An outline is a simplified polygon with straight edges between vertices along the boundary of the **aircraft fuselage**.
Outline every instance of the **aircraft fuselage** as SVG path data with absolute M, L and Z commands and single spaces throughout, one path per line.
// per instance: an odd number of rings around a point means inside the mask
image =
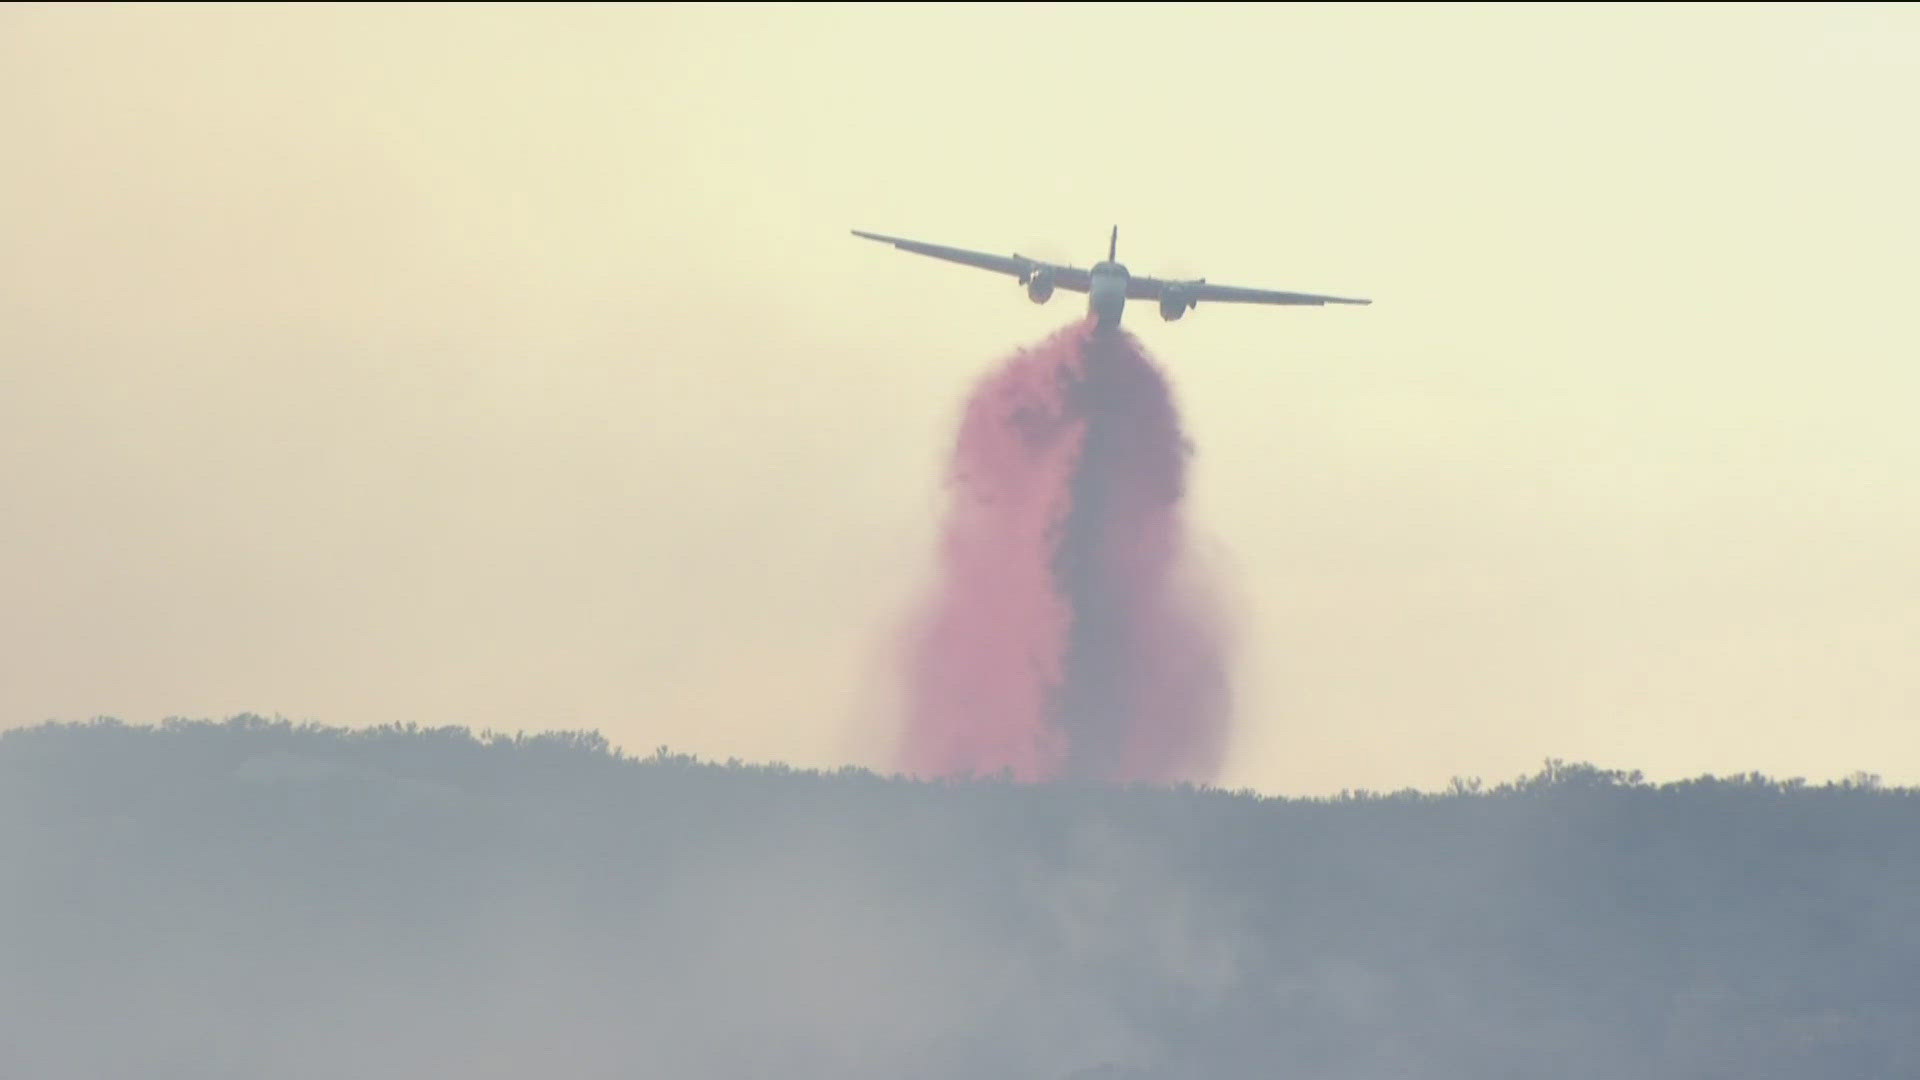
M 1091 270 L 1088 292 L 1088 312 L 1096 321 L 1096 328 L 1103 331 L 1117 328 L 1120 322 L 1128 292 L 1129 275 L 1125 266 L 1110 260 L 1095 265 Z

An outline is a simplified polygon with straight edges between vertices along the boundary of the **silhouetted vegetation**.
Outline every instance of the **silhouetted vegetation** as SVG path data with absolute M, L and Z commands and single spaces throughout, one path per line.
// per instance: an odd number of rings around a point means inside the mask
M 449 728 L 341 730 L 248 716 L 217 723 L 47 725 L 0 734 L 0 1077 L 1144 1077 L 1890 1077 L 1920 1075 L 1920 798 L 1866 775 L 1820 786 L 1753 775 L 1653 784 L 1636 774 L 1558 762 L 1510 783 L 1293 800 L 1208 789 L 911 782 L 850 768 L 826 773 L 618 753 L 595 734 L 500 735 Z

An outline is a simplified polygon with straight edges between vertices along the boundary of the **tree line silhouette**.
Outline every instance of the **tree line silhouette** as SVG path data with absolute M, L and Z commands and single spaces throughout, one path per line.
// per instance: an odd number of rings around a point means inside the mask
M 1823 784 L 1749 774 L 1652 784 L 1639 773 L 1560 761 L 1498 785 L 1462 777 L 1444 789 L 1287 798 L 1209 788 L 909 780 L 851 767 L 828 771 L 624 753 L 596 733 L 509 734 L 407 725 L 348 730 L 249 715 L 218 721 L 47 723 L 0 736 L 0 1076 L 758 1076 L 1841 1077 L 1920 1076 L 1920 795 L 1865 773 Z

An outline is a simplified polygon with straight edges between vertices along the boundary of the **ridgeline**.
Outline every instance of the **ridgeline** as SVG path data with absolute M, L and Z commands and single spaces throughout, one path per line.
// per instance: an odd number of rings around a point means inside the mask
M 1651 784 L 1637 775 L 1564 762 L 1501 785 L 1291 800 L 1209 789 L 916 782 L 850 769 L 824 773 L 619 754 L 594 734 L 499 735 L 447 728 L 344 730 L 245 716 L 222 722 L 48 724 L 0 736 L 0 1077 L 682 1077 L 687 1078 L 1236 1077 L 1875 1078 L 1920 1074 L 1920 795 L 1864 776 L 1819 786 L 1752 775 Z

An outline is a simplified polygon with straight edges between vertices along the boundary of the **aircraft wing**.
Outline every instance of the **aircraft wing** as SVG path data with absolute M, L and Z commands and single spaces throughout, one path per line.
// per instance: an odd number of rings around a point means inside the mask
M 1017 255 L 1003 256 L 854 230 L 853 235 L 889 244 L 899 249 L 927 256 L 1017 277 L 1024 283 L 1038 270 L 1050 271 L 1055 287 L 1085 293 L 1090 285 L 1089 271 L 1044 262 Z
M 1159 300 L 1168 288 L 1175 288 L 1188 299 L 1199 301 L 1288 305 L 1310 305 L 1343 304 L 1370 305 L 1370 299 L 1356 299 L 1304 293 L 1253 289 L 1211 284 L 1204 281 L 1166 281 L 1145 277 L 1136 277 L 1129 280 L 1128 299 Z

